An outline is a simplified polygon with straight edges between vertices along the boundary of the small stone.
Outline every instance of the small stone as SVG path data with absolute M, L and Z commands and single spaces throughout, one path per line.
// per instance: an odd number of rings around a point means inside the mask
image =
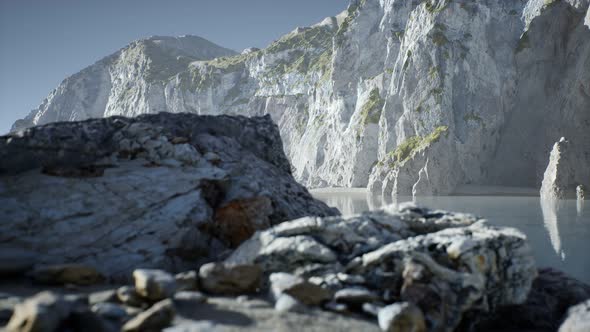
M 137 294 L 135 288 L 128 286 L 121 286 L 117 291 L 117 297 L 121 303 L 130 306 L 135 307 L 142 308 L 145 304 L 144 300 Z
M 98 303 L 111 302 L 116 302 L 118 299 L 116 290 L 104 290 L 106 291 L 102 291 L 91 293 L 88 297 L 88 301 L 90 305 L 93 305 Z
M 189 271 L 181 273 L 175 275 L 175 278 L 177 286 L 177 291 L 190 291 L 198 289 L 198 276 L 196 271 Z
M 381 309 L 381 307 L 373 303 L 363 303 L 362 307 L 362 311 L 365 313 L 375 317 L 378 317 L 378 314 Z
M 200 303 L 204 303 L 208 300 L 207 299 L 202 293 L 195 291 L 180 291 L 182 292 L 177 292 L 174 296 L 174 300 L 177 301 L 187 302 Z
M 95 304 L 91 307 L 91 311 L 104 318 L 114 320 L 121 320 L 128 316 L 127 312 L 123 306 L 117 304 L 105 302 L 103 303 L 99 303 Z
M 560 327 L 558 332 L 586 332 L 590 331 L 590 299 L 584 302 L 570 308 L 564 321 Z
M 67 318 L 71 311 L 71 305 L 60 296 L 51 292 L 42 292 L 34 296 L 15 306 L 13 315 L 6 327 L 8 331 L 15 332 L 56 331 L 62 321 Z
M 122 328 L 122 331 L 128 332 L 135 331 L 158 331 L 170 325 L 175 315 L 175 309 L 171 299 L 165 299 L 155 304 L 147 310 L 139 314 L 135 317 L 127 322 Z
M 226 295 L 251 293 L 256 291 L 260 285 L 262 273 L 261 268 L 256 265 L 227 265 L 219 263 L 210 263 L 202 266 L 199 271 L 200 284 L 203 290 L 216 294 L 228 294 Z
M 97 284 L 104 281 L 104 277 L 102 274 L 92 267 L 78 264 L 63 264 L 59 265 L 54 265 L 38 267 L 33 270 L 31 274 L 32 277 L 36 282 L 46 284 L 56 284 L 60 285 L 71 284 L 85 286 Z
M 246 295 L 241 295 L 236 298 L 236 302 L 241 303 L 245 303 L 249 301 L 249 297 Z
M 152 301 L 158 301 L 163 299 L 172 297 L 177 288 L 174 276 L 162 270 L 148 269 L 138 269 L 133 272 L 133 276 L 135 284 L 135 291 L 141 296 Z
M 295 298 L 287 294 L 281 294 L 275 303 L 275 310 L 279 312 L 304 312 L 307 310 L 306 306 Z
M 373 292 L 365 288 L 355 287 L 357 288 L 348 288 L 342 289 L 336 292 L 334 296 L 335 301 L 341 303 L 345 303 L 354 306 L 361 306 L 363 303 L 376 301 L 379 300 L 379 296 Z
M 290 274 L 280 272 L 282 273 L 274 273 L 270 275 L 271 291 L 275 299 L 277 299 L 283 294 L 288 294 L 304 304 L 309 305 L 317 305 L 330 299 L 332 295 L 330 291 L 310 282 L 307 281 L 300 277 Z
M 337 277 L 341 282 L 349 284 L 364 284 L 366 281 L 364 277 L 359 275 L 352 275 L 343 273 L 339 273 L 338 272 Z
M 15 306 L 21 302 L 22 300 L 21 298 L 17 297 L 9 296 L 11 297 L 7 297 L 0 299 L 0 326 L 2 326 L 6 324 L 12 315 L 14 311 Z
M 389 332 L 425 332 L 426 330 L 425 320 L 422 311 L 416 306 L 407 302 L 400 302 L 392 304 L 381 309 L 378 314 L 378 320 L 380 328 L 384 331 Z
M 36 260 L 36 253 L 27 250 L 12 248 L 0 248 L 0 276 L 10 276 L 23 274 L 32 268 Z
M 125 310 L 128 316 L 135 316 L 142 312 L 143 311 L 141 308 L 129 306 L 124 306 Z

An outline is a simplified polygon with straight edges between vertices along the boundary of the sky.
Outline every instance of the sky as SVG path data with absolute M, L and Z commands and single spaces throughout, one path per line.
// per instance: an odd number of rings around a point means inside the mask
M 306 26 L 314 24 L 329 16 L 334 16 L 346 8 L 349 0 L 0 0 L 0 134 L 7 133 L 14 121 L 25 116 L 39 105 L 42 101 L 62 80 L 123 47 L 133 40 L 154 35 L 178 36 L 187 34 L 200 36 L 222 46 L 239 51 L 248 47 L 263 47 L 299 26 Z

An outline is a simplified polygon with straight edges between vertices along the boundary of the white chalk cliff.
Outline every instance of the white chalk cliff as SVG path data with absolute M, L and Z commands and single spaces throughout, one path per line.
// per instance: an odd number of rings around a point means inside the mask
M 589 0 L 516 0 L 512 1 L 430 0 L 359 0 L 351 3 L 346 11 L 311 27 L 299 28 L 262 50 L 248 49 L 239 55 L 195 37 L 173 38 L 154 38 L 138 41 L 67 79 L 27 118 L 16 123 L 13 130 L 50 122 L 116 115 L 130 116 L 164 111 L 206 114 L 270 115 L 279 126 L 287 155 L 293 164 L 295 177 L 306 186 L 369 187 L 372 191 L 387 194 L 445 194 L 464 184 L 480 184 L 540 187 L 552 144 L 563 135 L 578 143 L 576 153 L 586 165 L 590 165 L 590 23 Z

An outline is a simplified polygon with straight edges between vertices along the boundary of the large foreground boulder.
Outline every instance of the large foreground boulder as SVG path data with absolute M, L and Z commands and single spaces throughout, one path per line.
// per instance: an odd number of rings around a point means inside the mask
M 312 282 L 336 292 L 351 287 L 363 287 L 378 295 L 377 305 L 404 302 L 413 303 L 422 311 L 429 331 L 451 331 L 461 324 L 464 316 L 475 322 L 478 317 L 475 313 L 492 311 L 501 306 L 523 303 L 537 274 L 533 257 L 524 235 L 515 229 L 493 227 L 470 215 L 430 210 L 403 204 L 399 209 L 389 208 L 348 218 L 336 217 L 321 218 L 309 217 L 280 224 L 268 230 L 259 232 L 243 244 L 225 261 L 229 264 L 259 264 L 265 273 L 286 272 L 308 278 Z
M 131 118 L 116 117 L 79 122 L 51 124 L 0 137 L 0 244 L 6 248 L 25 249 L 36 253 L 37 264 L 57 264 L 74 262 L 96 267 L 107 276 L 128 276 L 135 267 L 162 268 L 172 271 L 194 269 L 204 260 L 215 258 L 225 250 L 236 246 L 256 232 L 284 221 L 310 215 L 322 216 L 335 215 L 337 211 L 312 198 L 308 191 L 293 179 L 289 163 L 285 156 L 277 127 L 268 116 L 255 118 L 161 113 Z

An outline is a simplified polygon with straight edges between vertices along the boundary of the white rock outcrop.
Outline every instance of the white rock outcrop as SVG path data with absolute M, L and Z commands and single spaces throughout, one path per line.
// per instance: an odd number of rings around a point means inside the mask
M 14 130 L 48 122 L 114 115 L 131 116 L 162 111 L 213 114 L 270 115 L 279 126 L 286 153 L 293 165 L 295 178 L 306 186 L 369 187 L 372 191 L 385 194 L 445 194 L 464 184 L 499 185 L 539 187 L 551 144 L 563 135 L 579 143 L 577 152 L 585 166 L 589 165 L 590 119 L 590 37 L 588 0 L 547 1 L 543 0 L 503 1 L 435 0 L 416 1 L 396 0 L 353 0 L 346 11 L 317 25 L 297 29 L 261 50 L 251 50 L 238 55 L 213 45 L 198 42 L 198 49 L 185 47 L 186 39 L 149 39 L 136 42 L 66 80 L 27 118 L 14 124 Z M 205 55 L 194 55 L 204 49 L 213 50 Z
M 548 165 L 545 172 L 540 193 L 542 199 L 546 200 L 567 199 L 577 198 L 584 201 L 584 188 L 590 184 L 590 170 L 583 161 L 583 156 L 579 154 L 583 149 L 576 149 L 576 144 L 562 137 L 559 141 L 555 143 L 551 152 Z

